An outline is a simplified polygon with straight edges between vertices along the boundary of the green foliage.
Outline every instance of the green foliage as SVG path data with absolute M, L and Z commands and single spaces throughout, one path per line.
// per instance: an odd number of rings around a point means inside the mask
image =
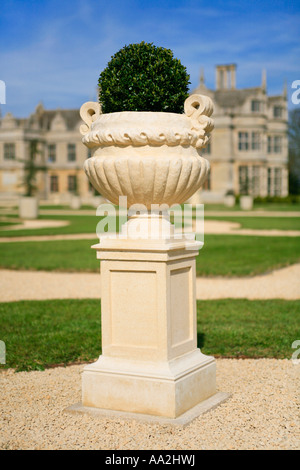
M 108 113 L 126 111 L 146 111 L 163 112 L 182 113 L 185 100 L 188 96 L 189 76 L 185 68 L 178 59 L 174 58 L 171 50 L 155 46 L 151 43 L 142 42 L 138 44 L 132 44 L 124 47 L 113 56 L 107 66 L 99 76 L 99 100 L 102 106 L 103 113 Z
M 285 197 L 275 196 L 258 197 L 254 198 L 254 203 L 261 204 L 269 203 L 282 204 L 299 204 L 300 202 L 300 196 L 298 196 L 294 194 L 291 194 Z
M 289 172 L 289 190 L 290 194 L 296 195 L 300 196 L 300 110 L 296 108 L 290 112 L 289 117 L 289 128 L 288 132 L 289 138 L 289 162 L 288 166 Z
M 37 165 L 36 160 L 37 156 L 42 153 L 38 148 L 38 142 L 36 139 L 29 142 L 29 152 L 28 159 L 23 160 L 19 159 L 20 162 L 24 163 L 24 177 L 23 182 L 21 186 L 25 186 L 25 193 L 24 195 L 29 197 L 33 196 L 37 189 L 37 187 L 35 184 L 36 178 L 36 174 L 41 171 L 45 172 L 47 169 L 45 165 Z

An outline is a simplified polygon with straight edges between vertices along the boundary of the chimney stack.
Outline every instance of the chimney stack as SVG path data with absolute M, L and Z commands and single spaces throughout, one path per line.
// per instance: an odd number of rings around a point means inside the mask
M 236 65 L 234 64 L 230 64 L 228 65 L 220 65 L 216 66 L 216 88 L 217 90 L 234 89 L 236 88 Z

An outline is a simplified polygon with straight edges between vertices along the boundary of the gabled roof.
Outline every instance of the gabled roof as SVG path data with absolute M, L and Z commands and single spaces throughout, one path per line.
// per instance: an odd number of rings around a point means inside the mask
M 49 110 L 39 109 L 35 110 L 37 111 L 29 117 L 29 124 L 34 121 L 38 123 L 40 128 L 44 130 L 48 130 L 51 128 L 51 124 L 53 120 L 58 113 L 62 116 L 65 121 L 68 130 L 73 130 L 80 120 L 79 109 L 65 109 Z
M 221 107 L 234 107 L 243 105 L 246 100 L 251 96 L 254 96 L 262 92 L 261 88 L 257 88 L 239 89 L 234 89 L 218 90 L 214 91 L 214 98 L 217 104 Z

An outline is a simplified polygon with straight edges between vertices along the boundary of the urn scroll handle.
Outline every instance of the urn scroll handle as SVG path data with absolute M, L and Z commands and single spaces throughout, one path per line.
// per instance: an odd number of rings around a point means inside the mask
M 100 103 L 96 102 L 91 102 L 91 101 L 83 104 L 80 109 L 80 115 L 85 124 L 81 125 L 80 128 L 80 132 L 83 136 L 84 135 L 89 132 L 92 123 L 95 122 L 102 112 Z
M 184 111 L 187 117 L 191 118 L 191 128 L 198 133 L 198 139 L 196 143 L 196 148 L 201 149 L 199 148 L 205 147 L 208 142 L 210 138 L 210 133 L 214 127 L 214 122 L 210 117 L 212 114 L 214 109 L 212 100 L 207 96 L 202 95 L 198 94 L 193 94 L 188 97 L 185 101 L 184 106 Z

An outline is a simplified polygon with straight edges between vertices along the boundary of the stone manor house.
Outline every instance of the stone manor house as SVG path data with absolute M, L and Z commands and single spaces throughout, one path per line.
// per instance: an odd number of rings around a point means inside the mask
M 236 65 L 216 65 L 216 90 L 206 88 L 202 72 L 199 85 L 192 93 L 206 94 L 212 98 L 215 108 L 213 116 L 215 126 L 210 143 L 202 153 L 210 161 L 211 167 L 210 175 L 203 188 L 200 195 L 205 202 L 212 201 L 221 202 L 225 194 L 232 191 L 236 194 L 250 194 L 263 197 L 269 195 L 284 196 L 288 195 L 288 139 L 287 135 L 288 121 L 287 98 L 286 87 L 280 96 L 267 96 L 266 76 L 263 71 L 261 85 L 256 87 L 241 89 L 236 88 Z M 68 202 L 72 193 L 78 193 L 86 203 L 93 196 L 94 192 L 82 168 L 85 159 L 90 157 L 89 150 L 82 144 L 79 129 L 81 122 L 78 109 L 70 110 L 59 109 L 47 111 L 40 103 L 32 114 L 25 119 L 15 118 L 10 112 L 0 119 L 0 199 L 13 199 L 24 193 L 24 189 L 21 185 L 24 165 L 22 161 L 28 157 L 31 140 L 38 140 L 40 152 L 37 159 L 47 167 L 47 171 L 39 172 L 37 176 L 38 197 L 58 202 Z

